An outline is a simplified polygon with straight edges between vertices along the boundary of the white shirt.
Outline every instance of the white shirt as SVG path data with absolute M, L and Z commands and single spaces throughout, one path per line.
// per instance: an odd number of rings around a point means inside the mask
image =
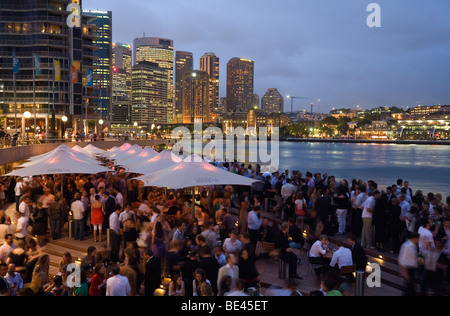
M 414 244 L 409 240 L 408 239 L 401 247 L 400 252 L 398 258 L 398 264 L 406 268 L 418 268 L 418 259 L 417 246 Z
M 143 203 L 139 206 L 138 211 L 142 211 L 144 215 L 145 214 L 147 216 L 149 215 L 151 211 L 150 210 L 150 209 L 147 204 Z
M 116 197 L 116 204 L 120 205 L 123 209 L 123 196 L 120 192 L 116 195 L 115 199 Z
M 28 220 L 30 218 L 30 214 L 29 205 L 27 204 L 23 201 L 24 202 L 20 203 L 19 208 L 19 212 L 23 214 L 25 214 L 25 216 Z
M 23 183 L 24 182 L 18 182 L 17 184 L 16 182 L 15 190 L 15 194 L 16 196 L 20 196 L 22 195 Z
M 283 198 L 286 198 L 290 196 L 299 189 L 294 185 L 290 183 L 286 183 L 288 184 L 283 185 L 281 189 L 281 194 Z
M 321 241 L 319 240 L 312 245 L 312 246 L 309 252 L 309 257 L 316 258 L 327 255 L 326 254 L 326 245 L 323 245 Z
M 435 246 L 432 232 L 422 226 L 421 226 L 418 231 L 419 235 L 420 233 L 419 242 L 419 248 L 421 252 L 427 252 L 426 246 L 427 248 L 427 243 L 431 243 L 431 247 L 430 250 L 435 248 Z
M 259 218 L 257 214 L 255 211 L 251 211 L 248 215 L 248 221 L 247 226 L 248 224 L 248 229 L 255 230 L 259 230 L 262 224 L 262 221 L 260 217 Z
M 340 269 L 344 266 L 349 266 L 353 265 L 352 253 L 350 249 L 344 247 L 340 247 L 333 255 L 330 265 L 332 267 L 334 267 L 337 263 L 339 267 Z
M 356 197 L 355 204 L 355 208 L 362 208 L 363 205 L 368 198 L 366 194 L 365 193 L 361 193 Z
M 224 242 L 223 247 L 226 253 L 231 253 L 229 252 L 238 253 L 242 248 L 242 244 L 237 238 L 236 240 L 233 244 L 231 241 L 231 238 L 227 238 Z
M 6 235 L 7 234 L 11 233 L 11 230 L 9 225 L 4 224 L 0 224 L 0 245 L 2 245 L 5 241 L 4 239 Z
M 0 248 L 0 261 L 5 262 L 14 248 L 14 246 L 11 246 L 6 243 L 4 243 Z
M 130 212 L 122 211 L 119 216 L 119 222 L 120 220 L 121 224 L 124 224 L 125 221 L 129 219 L 133 219 L 135 218 L 135 214 L 134 211 L 128 211 Z
M 401 207 L 401 216 L 405 217 L 409 217 L 408 216 L 411 206 L 405 199 L 403 202 L 398 205 Z
M 20 232 L 16 233 L 16 237 L 21 238 L 22 238 L 26 237 L 28 224 L 28 218 L 21 216 L 18 220 L 17 225 L 17 229 Z
M 369 197 L 364 203 L 363 206 L 364 208 L 362 214 L 362 218 L 372 218 L 376 202 L 375 198 L 372 196 L 373 197 Z M 371 212 L 368 211 L 370 208 Z
M 109 218 L 109 223 L 110 229 L 114 231 L 118 236 L 120 232 L 120 228 L 119 215 L 115 212 L 111 214 Z
M 106 296 L 116 296 L 118 297 L 123 296 L 127 296 L 131 293 L 130 285 L 126 276 L 117 275 L 112 277 L 107 280 L 106 289 Z
M 73 215 L 73 219 L 76 220 L 80 220 L 84 218 L 84 214 L 85 210 L 83 202 L 82 203 L 79 199 L 71 204 L 71 210 Z

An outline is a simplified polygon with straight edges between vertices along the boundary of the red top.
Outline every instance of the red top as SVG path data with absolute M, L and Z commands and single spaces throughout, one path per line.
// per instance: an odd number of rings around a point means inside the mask
M 91 280 L 91 284 L 88 292 L 89 296 L 101 296 L 102 289 L 100 288 L 101 289 L 97 288 L 103 283 L 103 279 L 105 278 L 99 276 L 98 274 L 94 274 L 94 275 Z

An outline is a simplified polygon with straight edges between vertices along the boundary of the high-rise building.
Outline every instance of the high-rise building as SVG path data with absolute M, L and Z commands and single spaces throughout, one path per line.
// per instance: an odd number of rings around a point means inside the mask
M 191 124 L 197 121 L 208 122 L 210 121 L 210 79 L 208 73 L 201 71 L 194 71 L 191 73 L 185 73 L 183 83 L 182 95 L 183 107 L 183 124 Z
M 13 131 L 17 128 L 24 135 L 26 131 L 48 132 L 47 137 L 61 137 L 62 118 L 66 116 L 68 120 L 65 124 L 66 130 L 81 131 L 88 131 L 88 120 L 98 121 L 99 117 L 92 112 L 93 87 L 86 87 L 87 71 L 95 70 L 94 59 L 94 27 L 89 25 L 90 17 L 83 15 L 81 19 L 81 27 L 69 27 L 66 20 L 71 12 L 67 11 L 67 6 L 73 2 L 82 6 L 81 0 L 0 0 L 0 38 L 0 82 L 1 80 L 0 108 L 6 116 L 3 127 L 8 127 Z M 14 54 L 19 67 L 14 75 L 13 64 Z M 32 118 L 24 119 L 24 112 L 31 112 Z M 36 125 L 34 121 L 34 113 L 36 113 Z
M 277 112 L 283 112 L 284 110 L 284 99 L 283 97 L 276 88 L 269 88 L 266 93 L 263 97 L 261 103 L 261 108 L 264 112 L 268 113 Z
M 174 123 L 182 123 L 183 119 L 183 106 L 182 95 L 183 83 L 184 75 L 187 73 L 191 74 L 193 70 L 193 55 L 191 52 L 177 51 L 175 61 L 175 100 L 174 119 Z
M 251 60 L 239 58 L 232 58 L 227 65 L 227 112 L 240 111 L 247 111 L 252 108 L 254 97 L 254 62 Z
M 200 59 L 200 70 L 205 72 L 209 74 L 210 80 L 210 111 L 218 110 L 219 104 L 219 58 L 213 53 L 205 53 Z
M 112 75 L 113 79 L 112 89 L 113 93 L 112 108 L 112 120 L 114 123 L 125 124 L 131 124 L 132 86 L 132 56 L 131 45 L 120 43 L 113 43 L 112 57 L 113 61 Z
M 141 61 L 134 65 L 132 71 L 132 104 L 131 119 L 133 123 L 136 122 L 142 125 L 146 125 L 167 123 L 168 113 L 169 109 L 167 101 L 168 89 L 168 70 L 165 68 L 160 66 L 156 63 L 145 61 Z
M 93 74 L 94 86 L 98 87 L 95 92 L 98 98 L 94 100 L 95 110 L 105 119 L 111 120 L 112 108 L 112 55 L 112 11 L 87 10 L 83 10 L 84 14 L 94 18 L 89 22 L 96 27 L 93 33 L 95 37 L 94 42 L 95 49 L 94 54 L 97 57 L 94 61 L 95 68 Z
M 167 70 L 167 101 L 166 99 L 167 107 L 167 115 L 166 122 L 170 123 L 173 121 L 174 107 L 174 58 L 173 41 L 169 39 L 150 37 L 144 37 L 134 39 L 134 65 L 142 61 L 146 61 L 158 64 L 158 66 Z

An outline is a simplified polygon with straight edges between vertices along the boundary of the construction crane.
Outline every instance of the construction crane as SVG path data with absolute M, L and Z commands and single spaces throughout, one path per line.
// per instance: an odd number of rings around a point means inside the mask
M 294 99 L 311 100 L 315 99 L 314 98 L 304 97 L 300 97 L 292 96 L 288 95 L 287 98 L 290 99 L 291 99 L 291 113 L 293 113 L 293 105 Z M 311 108 L 313 107 L 313 103 L 311 103 Z

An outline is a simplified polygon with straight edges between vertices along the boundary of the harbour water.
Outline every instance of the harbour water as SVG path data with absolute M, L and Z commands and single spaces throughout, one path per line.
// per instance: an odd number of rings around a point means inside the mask
M 350 181 L 354 178 L 366 181 L 373 180 L 379 185 L 379 189 L 384 189 L 388 186 L 394 184 L 398 178 L 409 181 L 413 192 L 419 189 L 425 194 L 429 192 L 440 193 L 445 197 L 450 194 L 450 147 L 439 145 L 415 145 L 381 144 L 325 143 L 312 143 L 280 142 L 280 170 L 300 170 L 304 175 L 306 171 L 325 173 L 335 176 L 337 180 L 346 179 Z

